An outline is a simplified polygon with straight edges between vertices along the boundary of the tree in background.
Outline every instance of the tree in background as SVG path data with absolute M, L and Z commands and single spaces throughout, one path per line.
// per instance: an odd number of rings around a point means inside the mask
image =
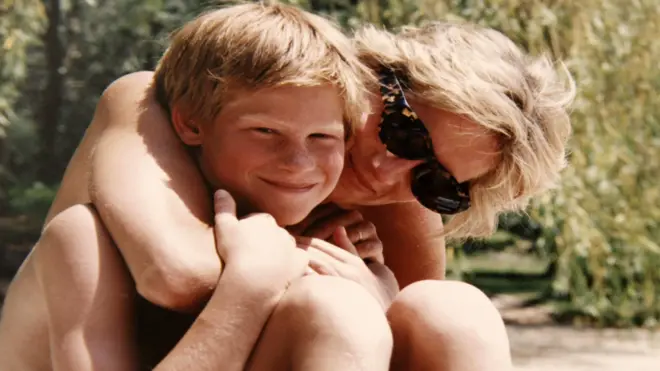
M 10 122 L 16 120 L 16 113 L 13 107 L 20 94 L 19 86 L 27 74 L 27 54 L 30 47 L 39 44 L 39 36 L 44 26 L 46 17 L 45 10 L 40 0 L 1 0 L 0 5 L 0 209 L 7 209 L 7 197 L 6 190 L 12 178 L 12 174 L 9 168 L 10 150 L 10 144 L 7 138 Z

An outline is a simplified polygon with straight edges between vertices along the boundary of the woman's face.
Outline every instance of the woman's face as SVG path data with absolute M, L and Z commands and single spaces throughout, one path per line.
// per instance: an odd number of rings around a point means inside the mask
M 352 145 L 347 155 L 345 166 L 338 185 L 331 195 L 330 200 L 340 205 L 350 206 L 365 205 L 378 205 L 411 201 L 415 199 L 411 191 L 411 170 L 423 161 L 411 160 L 399 158 L 388 152 L 385 146 L 378 137 L 378 133 L 383 107 L 378 95 L 372 103 L 373 113 L 366 116 L 362 126 L 358 128 Z M 497 138 L 482 127 L 465 117 L 409 100 L 410 105 L 428 130 L 432 141 L 437 160 L 461 183 L 475 179 L 483 175 L 497 165 L 499 155 Z

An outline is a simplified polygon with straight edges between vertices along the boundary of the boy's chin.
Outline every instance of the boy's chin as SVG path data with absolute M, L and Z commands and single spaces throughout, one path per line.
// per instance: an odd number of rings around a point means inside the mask
M 282 203 L 268 203 L 250 202 L 243 198 L 241 199 L 237 199 L 239 219 L 245 217 L 250 214 L 257 213 L 266 213 L 272 215 L 280 227 L 285 227 L 297 224 L 306 218 L 313 208 L 310 208 L 305 206 L 294 208 L 285 206 L 294 206 L 292 205 L 286 205 L 283 207 Z
M 312 211 L 310 209 L 305 212 L 287 212 L 282 210 L 278 210 L 270 213 L 275 219 L 278 225 L 282 227 L 286 227 L 295 225 L 299 223 L 304 220 L 307 215 Z
M 267 208 L 261 209 L 265 212 L 273 216 L 279 226 L 284 227 L 292 226 L 297 224 L 304 220 L 308 216 L 312 209 L 307 207 L 292 208 L 282 207 L 273 207 L 271 208 Z

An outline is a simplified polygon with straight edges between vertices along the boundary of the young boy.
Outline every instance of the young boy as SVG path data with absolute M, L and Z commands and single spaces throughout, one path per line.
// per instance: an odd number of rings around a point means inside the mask
M 215 318 L 224 318 L 210 337 L 225 336 L 225 348 L 214 353 L 233 368 L 242 370 L 275 306 L 305 311 L 313 323 L 336 322 L 337 333 L 320 333 L 311 327 L 289 327 L 291 341 L 301 346 L 289 351 L 284 363 L 318 369 L 386 368 L 392 341 L 382 309 L 373 297 L 382 294 L 380 284 L 361 260 L 346 258 L 347 252 L 320 241 L 312 241 L 307 251 L 296 249 L 294 239 L 280 227 L 295 224 L 329 196 L 341 175 L 346 142 L 364 104 L 362 85 L 369 75 L 355 59 L 350 43 L 337 29 L 321 18 L 289 6 L 246 4 L 205 13 L 179 30 L 161 61 L 155 79 L 155 94 L 170 113 L 171 128 L 140 121 L 145 151 L 179 151 L 196 164 L 210 188 L 222 188 L 232 193 L 236 206 L 221 208 L 217 249 L 228 269 L 215 287 L 200 289 L 213 294 L 209 306 Z M 91 195 L 79 187 L 89 181 L 90 155 L 100 132 L 112 143 L 112 132 L 105 133 L 107 120 L 117 120 L 100 109 L 71 163 L 41 239 L 22 267 L 9 290 L 0 327 L 0 357 L 9 369 L 51 369 L 60 370 L 135 369 L 140 357 L 142 366 L 153 367 L 171 348 L 168 338 L 178 340 L 193 319 L 168 313 L 141 301 L 139 318 L 150 322 L 138 331 L 146 336 L 138 357 L 132 320 L 135 290 L 156 305 L 196 313 L 210 294 L 193 304 L 172 302 L 151 287 L 179 277 L 158 275 L 160 265 L 176 266 L 200 247 L 193 238 L 170 252 L 171 240 L 149 253 L 153 261 L 147 261 L 131 246 L 114 247 L 113 240 L 130 231 L 112 228 L 118 224 L 108 223 L 109 231 L 89 203 Z M 350 268 L 361 287 L 342 280 L 309 278 L 287 290 L 290 284 L 305 273 L 305 266 L 320 272 Z M 190 356 L 186 338 L 178 351 L 173 352 L 160 367 L 180 364 L 182 358 L 198 370 L 212 363 Z M 253 364 L 273 367 L 273 341 L 259 346 Z M 153 146 L 151 140 L 173 129 L 180 142 L 169 142 L 167 148 Z M 122 225 L 127 229 L 150 228 L 149 214 L 177 212 L 155 207 L 136 225 Z M 244 216 L 262 211 L 273 217 L 259 215 L 223 223 L 228 213 Z M 186 181 L 160 176 L 172 189 L 180 191 Z M 347 249 L 353 248 L 345 231 L 336 233 L 338 244 Z M 199 270 L 220 264 L 218 260 L 178 268 Z M 345 292 L 347 303 L 326 299 L 325 293 Z M 216 201 L 227 204 L 228 195 L 222 193 Z M 189 181 L 202 181 L 191 171 Z M 182 164 L 165 163 L 164 170 Z M 341 326 L 351 331 L 350 336 L 342 333 Z M 210 320 L 204 315 L 195 324 Z M 111 93 L 101 99 L 117 99 Z M 209 217 L 199 214 L 201 224 Z M 203 341 L 190 345 L 197 349 Z

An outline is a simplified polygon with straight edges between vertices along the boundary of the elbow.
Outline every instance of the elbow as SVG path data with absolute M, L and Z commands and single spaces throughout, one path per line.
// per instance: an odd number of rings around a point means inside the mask
M 207 264 L 203 266 L 199 265 L 194 267 L 179 266 L 175 268 L 165 269 L 157 267 L 153 267 L 144 271 L 140 278 L 136 280 L 136 289 L 139 295 L 150 302 L 164 308 L 183 313 L 193 313 L 200 310 L 211 295 L 216 286 L 220 268 L 220 263 L 218 260 L 215 265 Z

